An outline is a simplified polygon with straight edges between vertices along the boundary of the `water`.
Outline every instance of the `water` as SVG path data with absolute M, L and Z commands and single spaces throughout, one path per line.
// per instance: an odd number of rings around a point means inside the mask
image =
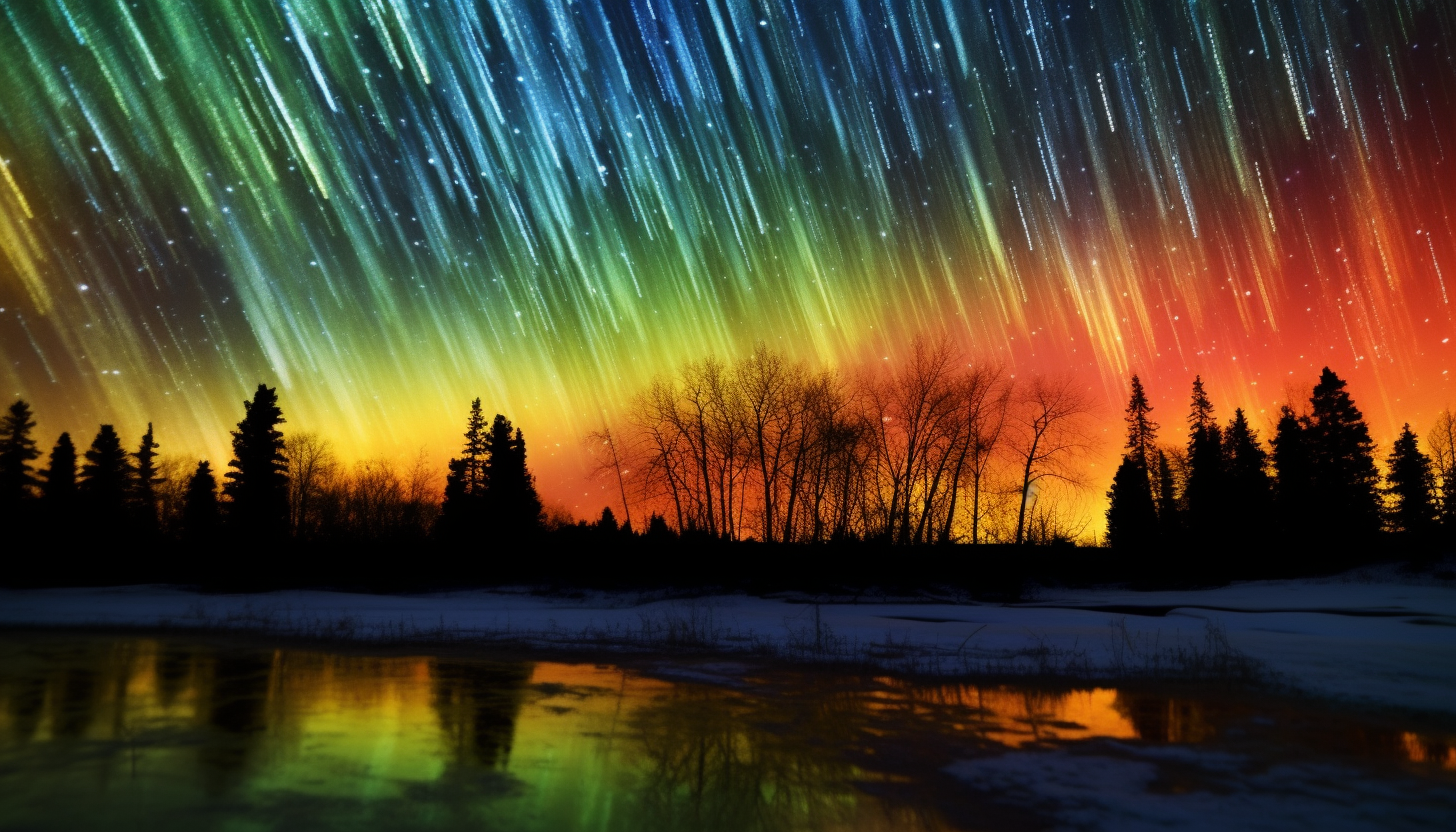
M 792 669 L 658 663 L 631 669 L 607 665 L 480 658 L 463 652 L 331 651 L 237 641 L 33 632 L 0 634 L 0 829 L 220 829 L 769 830 L 934 830 L 1042 827 L 1050 820 L 1083 827 L 1136 828 L 1141 814 L 1172 811 L 1175 824 L 1234 792 L 1255 821 L 1285 808 L 1320 829 L 1345 828 L 1351 799 L 1383 828 L 1439 828 L 1456 818 L 1456 748 L 1446 725 L 1224 691 L 1092 688 L 1049 690 L 998 685 L 928 685 Z M 1342 777 L 1362 784 L 1357 794 L 1340 787 Z

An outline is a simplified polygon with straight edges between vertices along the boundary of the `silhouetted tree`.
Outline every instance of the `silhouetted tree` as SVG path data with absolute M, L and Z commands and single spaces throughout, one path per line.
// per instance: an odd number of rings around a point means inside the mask
M 1245 552 L 1251 544 L 1255 548 L 1268 548 L 1273 496 L 1268 470 L 1269 457 L 1259 442 L 1258 432 L 1251 428 L 1242 409 L 1237 409 L 1224 434 L 1226 492 L 1224 521 L 1232 539 L 1242 544 Z M 1248 569 L 1246 563 L 1239 568 Z
M 158 529 L 157 498 L 156 486 L 163 480 L 158 476 L 156 462 L 158 445 L 155 441 L 152 423 L 148 423 L 147 431 L 142 438 L 138 451 L 134 455 L 135 460 L 134 495 L 139 530 L 144 534 L 155 534 Z
M 1113 548 L 1131 553 L 1145 553 L 1157 542 L 1159 520 L 1152 490 L 1149 467 L 1156 451 L 1156 424 L 1150 420 L 1151 407 L 1138 377 L 1134 375 L 1131 381 L 1131 395 L 1125 413 L 1128 433 L 1124 456 L 1115 473 L 1108 496 L 1107 523 L 1107 541 Z
M 77 454 L 69 433 L 62 432 L 49 456 L 47 468 L 42 471 L 40 487 L 43 511 L 54 532 L 61 532 L 61 524 L 70 523 L 76 508 L 77 486 Z
M 1125 412 L 1125 421 L 1128 427 L 1128 435 L 1126 447 L 1126 455 L 1132 458 L 1146 470 L 1151 470 L 1159 426 L 1151 420 L 1150 416 L 1153 409 L 1138 376 L 1134 374 L 1131 378 L 1131 391 L 1129 403 Z
M 1170 544 L 1180 540 L 1184 531 L 1182 511 L 1179 501 L 1175 476 L 1167 452 L 1161 448 L 1157 450 L 1155 476 L 1157 488 L 1156 493 L 1157 522 L 1159 535 L 1165 543 Z
M 487 443 L 487 436 L 480 399 L 476 397 L 471 404 L 461 457 L 450 459 L 437 531 L 445 537 L 461 537 L 479 533 L 484 525 L 485 501 L 488 479 L 487 464 L 490 452 Z
M 1021 388 L 1012 423 L 1013 439 L 1011 450 L 1021 471 L 1016 529 L 1013 540 L 1018 545 L 1026 542 L 1026 520 L 1046 481 L 1059 481 L 1079 488 L 1083 483 L 1083 468 L 1075 464 L 1091 445 L 1084 423 L 1091 413 L 1092 407 L 1084 391 L 1068 375 L 1054 379 L 1036 377 Z
M 1204 546 L 1223 544 L 1226 530 L 1225 501 L 1226 491 L 1222 432 L 1214 417 L 1214 408 L 1204 389 L 1201 377 L 1196 376 L 1193 385 L 1189 418 L 1188 473 L 1184 496 L 1186 508 L 1186 523 L 1191 542 Z
M 124 450 L 119 436 L 112 425 L 103 424 L 90 447 L 84 454 L 85 462 L 82 467 L 79 490 L 82 502 L 87 514 L 87 532 L 93 536 L 102 537 L 113 534 L 120 528 L 126 525 L 128 500 L 132 492 L 133 470 L 128 453 Z
M 182 511 L 183 537 L 192 543 L 211 542 L 220 530 L 221 518 L 217 494 L 217 482 L 209 462 L 202 459 L 188 481 Z
M 623 455 L 619 450 L 617 440 L 610 428 L 604 426 L 601 430 L 589 433 L 586 440 L 587 447 L 594 459 L 596 464 L 593 475 L 599 476 L 610 472 L 615 475 L 625 514 L 625 527 L 630 529 L 632 525 L 630 507 L 627 495 Z
M 472 403 L 471 411 L 468 417 L 462 459 L 465 463 L 464 471 L 465 477 L 464 483 L 466 492 L 472 494 L 483 494 L 487 486 L 487 466 L 489 451 L 481 401 L 477 397 Z
M 950 500 L 940 538 L 941 543 L 950 543 L 957 518 L 958 497 L 962 489 L 969 489 L 970 543 L 979 545 L 985 513 L 985 493 L 995 457 L 998 453 L 1014 393 L 1012 382 L 1002 378 L 1003 370 L 998 367 L 973 364 L 962 376 L 959 387 L 959 419 L 965 426 L 965 440 L 961 446 L 952 480 Z
M 240 534 L 257 539 L 278 539 L 286 536 L 288 517 L 288 477 L 283 434 L 276 427 L 284 421 L 275 390 L 260 383 L 253 400 L 244 402 L 245 415 L 232 434 L 233 457 L 223 490 L 230 500 L 228 508 L 229 520 Z
M 1129 553 L 1143 555 L 1156 544 L 1158 537 L 1158 518 L 1150 486 L 1148 470 L 1131 455 L 1125 455 L 1117 468 L 1108 494 L 1109 506 L 1107 510 L 1107 542 L 1112 548 Z
M 1389 514 L 1390 524 L 1395 531 L 1402 533 L 1415 541 L 1421 542 L 1428 541 L 1436 523 L 1436 507 L 1434 498 L 1435 482 L 1430 458 L 1420 451 L 1416 436 L 1406 423 L 1393 445 L 1387 460 L 1388 470 L 1388 490 L 1392 499 Z
M 0 524 L 7 525 L 20 516 L 21 505 L 31 494 L 31 488 L 35 481 L 30 463 L 41 454 L 31 435 L 35 425 L 29 405 L 23 400 L 17 399 L 0 419 Z
M 334 491 L 341 467 L 328 440 L 313 432 L 289 433 L 285 439 L 284 452 L 288 462 L 289 488 L 289 527 L 297 540 L 312 539 L 319 530 L 329 494 Z
M 614 535 L 618 532 L 619 528 L 616 518 L 610 507 L 604 507 L 600 517 L 596 524 L 596 528 L 598 531 L 608 535 Z
M 500 414 L 496 414 L 486 438 L 487 457 L 486 466 L 486 504 L 490 535 L 501 539 L 517 541 L 540 528 L 542 505 L 535 488 L 534 479 L 527 466 L 526 447 L 522 432 L 518 429 L 513 430 L 510 421 Z
M 1315 506 L 1314 467 L 1306 420 L 1297 414 L 1288 404 L 1282 406 L 1272 442 L 1272 459 L 1275 472 L 1275 501 L 1276 519 L 1274 531 L 1284 538 L 1286 547 L 1307 533 L 1316 521 Z
M 1437 479 L 1438 521 L 1444 531 L 1445 540 L 1449 541 L 1456 537 L 1456 416 L 1449 408 L 1441 410 L 1427 435 L 1427 445 L 1432 462 L 1433 471 Z
M 653 513 L 649 518 L 647 528 L 644 535 L 644 539 L 651 542 L 662 543 L 668 542 L 676 538 L 676 534 L 668 524 L 665 517 L 661 514 Z
M 1361 413 L 1345 389 L 1346 383 L 1325 367 L 1310 399 L 1311 410 L 1307 427 L 1317 522 L 1312 530 L 1323 542 L 1362 542 L 1378 532 L 1381 525 L 1378 472 L 1374 460 L 1374 443 Z

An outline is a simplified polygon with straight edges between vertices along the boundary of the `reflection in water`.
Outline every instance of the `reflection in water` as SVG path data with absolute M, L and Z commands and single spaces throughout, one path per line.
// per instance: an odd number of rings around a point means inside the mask
M 902 710 L 919 715 L 935 714 L 953 728 L 993 743 L 1018 748 L 1040 743 L 1077 740 L 1098 737 L 1129 739 L 1140 736 L 1135 723 L 1119 708 L 1119 695 L 1117 690 L 1102 688 L 1052 692 L 1033 688 L 991 687 L 960 685 L 916 687 L 888 679 L 879 679 L 884 688 L 876 698 L 878 707 L 888 710 Z
M 280 828 L 481 828 L 523 830 L 952 829 L 992 823 L 939 773 L 951 760 L 997 748 L 1030 748 L 1097 737 L 1179 744 L 1218 741 L 1271 722 L 1247 707 L 1215 700 L 1104 689 L 1050 691 L 1003 686 L 927 685 L 819 674 L 749 679 L 742 688 L 668 682 L 611 667 L 421 656 L 381 656 L 95 636 L 19 634 L 0 637 L 0 827 L 55 829 L 97 825 L 159 829 L 231 827 L 240 815 Z M 1456 771 L 1456 748 L 1424 733 L 1305 724 L 1309 746 Z

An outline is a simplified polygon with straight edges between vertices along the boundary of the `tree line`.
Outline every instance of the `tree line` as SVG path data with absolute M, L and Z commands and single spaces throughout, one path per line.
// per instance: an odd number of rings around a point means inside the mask
M 1160 427 L 1152 418 L 1153 408 L 1138 377 L 1134 374 L 1125 417 L 1127 432 L 1125 451 L 1108 492 L 1107 541 L 1113 548 L 1152 564 L 1165 561 L 1168 554 L 1217 552 L 1227 562 L 1223 571 L 1247 571 L 1250 564 L 1237 562 L 1278 549 L 1300 570 L 1369 559 L 1382 534 L 1406 550 L 1434 551 L 1450 547 L 1456 532 L 1456 423 L 1448 409 L 1440 414 L 1429 436 L 1432 454 L 1425 453 L 1409 424 L 1404 425 L 1385 458 L 1384 476 L 1377 465 L 1377 448 L 1363 416 L 1340 377 L 1325 367 L 1305 403 L 1283 405 L 1266 444 L 1240 408 L 1222 424 L 1199 376 L 1194 379 L 1181 444 L 1159 444 Z
M 1090 425 L 1093 409 L 1086 390 L 1069 376 L 1016 379 L 1000 366 L 966 360 L 944 340 L 916 339 L 904 364 L 851 375 L 796 363 L 762 345 L 731 364 L 711 357 L 686 364 L 675 375 L 659 377 L 634 399 L 622 423 L 592 432 L 587 444 L 598 460 L 597 472 L 615 484 L 630 524 L 633 508 L 676 533 L 772 543 L 872 541 L 901 545 L 943 543 L 1048 543 L 1074 540 L 1084 530 L 1075 520 L 1075 501 L 1086 484 L 1085 461 L 1093 446 Z
M 131 451 L 112 425 L 101 425 L 89 448 L 80 454 L 69 434 L 61 434 L 44 463 L 33 435 L 35 420 L 27 403 L 17 400 L 0 422 L 0 514 L 8 528 L 52 526 L 61 540 L 125 536 L 141 541 L 289 540 L 311 543 L 487 540 L 512 544 L 544 531 L 589 528 L 623 538 L 644 531 L 657 540 L 685 535 L 732 542 L 750 539 L 772 543 L 879 542 L 889 544 L 1066 542 L 1082 534 L 1074 504 L 1084 487 L 1092 408 L 1086 390 L 1069 377 L 1017 379 L 998 366 L 965 360 L 944 341 L 917 339 L 905 364 L 853 375 L 808 367 L 761 346 L 732 364 L 708 357 L 658 379 L 637 397 L 620 426 L 592 432 L 588 442 L 602 473 L 614 478 L 626 522 L 620 525 L 611 509 L 589 526 L 543 506 L 527 463 L 525 436 L 501 413 L 488 423 L 479 398 L 471 404 L 459 456 L 450 460 L 442 489 L 423 457 L 404 469 L 383 459 L 342 465 L 326 439 L 310 431 L 286 434 L 276 390 L 260 384 L 232 434 L 232 457 L 222 473 L 209 462 L 162 457 L 152 425 Z
M 351 466 L 342 465 L 326 441 L 314 433 L 283 434 L 278 427 L 285 422 L 275 389 L 260 384 L 231 435 L 232 456 L 224 472 L 217 471 L 209 460 L 163 457 L 151 423 L 133 450 L 128 450 L 113 424 L 101 424 L 89 447 L 81 454 L 69 433 L 61 433 L 45 460 L 33 434 L 37 422 L 25 400 L 16 400 L 0 419 L 0 525 L 10 537 L 95 547 L 125 544 L 154 548 L 163 544 L 274 543 L 292 538 L 301 542 L 392 543 L 426 539 L 439 513 L 438 479 L 421 458 L 404 471 L 388 460 L 363 460 Z
M 441 543 L 458 552 L 554 541 L 559 549 L 615 553 L 685 539 L 718 543 L 925 545 L 1044 545 L 1084 540 L 1095 412 L 1088 392 L 1070 376 L 1023 376 L 959 355 L 945 340 L 916 339 L 905 361 L 853 373 L 815 368 L 762 346 L 729 363 L 711 357 L 689 363 L 645 387 L 617 421 L 590 433 L 586 445 L 620 502 L 624 524 L 610 507 L 592 524 L 543 505 L 528 464 L 525 436 L 501 413 L 488 422 L 479 398 L 468 409 L 460 454 L 448 463 L 443 483 L 422 455 L 406 467 L 378 458 L 344 465 L 318 433 L 285 433 L 276 390 L 260 384 L 231 435 L 232 456 L 221 473 L 208 461 L 163 456 L 153 425 L 129 447 L 112 425 L 102 425 L 84 452 L 63 432 L 43 460 L 29 404 L 16 400 L 0 419 L 0 518 L 7 537 L 102 545 L 281 543 L 405 546 Z M 1254 573 L 1255 554 L 1279 547 L 1297 570 L 1328 568 L 1330 549 L 1367 548 L 1381 536 L 1420 551 L 1449 548 L 1456 531 L 1456 418 L 1444 411 L 1423 444 L 1407 424 L 1384 457 L 1383 475 L 1368 427 L 1341 379 L 1326 368 L 1304 404 L 1284 406 L 1266 442 L 1241 409 L 1222 422 L 1198 378 L 1177 444 L 1162 443 L 1151 403 L 1137 375 L 1131 381 L 1125 450 L 1110 487 L 1105 542 L 1124 557 L 1101 564 L 1164 572 L 1190 552 L 1221 577 Z

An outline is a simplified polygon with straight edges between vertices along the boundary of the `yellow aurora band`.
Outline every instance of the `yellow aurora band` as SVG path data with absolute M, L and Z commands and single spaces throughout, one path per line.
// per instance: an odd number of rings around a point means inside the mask
M 580 437 L 654 374 L 709 352 L 734 357 L 760 339 L 797 357 L 848 366 L 899 352 L 913 333 L 946 331 L 967 349 L 1021 371 L 1072 368 L 1115 407 L 1128 370 L 1141 372 L 1174 424 L 1192 373 L 1203 373 L 1226 415 L 1237 404 L 1264 411 L 1328 362 L 1346 376 L 1383 437 L 1401 419 L 1422 425 L 1447 398 L 1456 253 L 1451 226 L 1455 6 L 1418 0 L 1365 3 L 1306 0 L 1056 2 L 633 0 L 282 0 L 0 0 L 0 392 L 33 400 L 44 440 L 113 420 L 129 436 L 151 419 L 166 449 L 220 455 L 242 399 L 259 380 L 279 385 L 291 426 L 330 434 L 346 455 L 450 451 L 466 404 L 475 394 L 524 425 L 546 490 L 576 491 Z

